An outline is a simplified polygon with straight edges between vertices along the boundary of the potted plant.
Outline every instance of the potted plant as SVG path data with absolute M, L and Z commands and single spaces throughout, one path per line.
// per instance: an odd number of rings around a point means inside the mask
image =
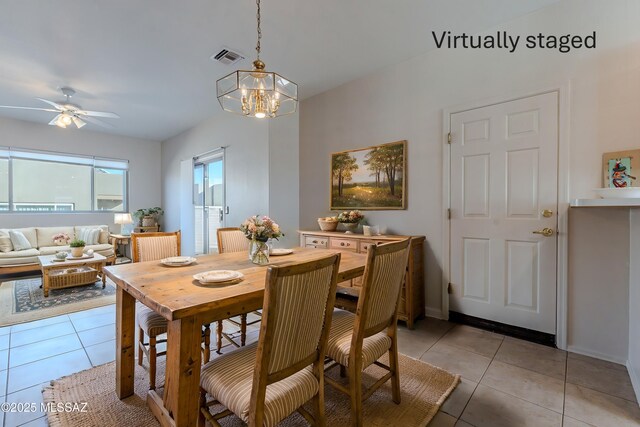
M 164 212 L 162 208 L 158 207 L 143 209 L 138 209 L 135 213 L 134 211 L 134 215 L 138 220 L 138 226 L 142 227 L 145 226 L 155 226 L 158 222 L 158 218 L 163 215 Z
M 71 253 L 73 257 L 78 258 L 83 256 L 83 252 L 85 247 L 85 241 L 75 238 L 75 239 L 71 241 L 69 245 L 71 249 Z

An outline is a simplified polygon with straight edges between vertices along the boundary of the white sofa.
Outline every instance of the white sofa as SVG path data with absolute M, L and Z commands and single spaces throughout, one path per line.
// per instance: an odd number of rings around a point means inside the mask
M 70 251 L 69 246 L 57 246 L 53 241 L 53 236 L 59 233 L 65 233 L 72 238 L 83 228 L 100 228 L 102 231 L 99 238 L 99 243 L 95 245 L 87 245 L 85 249 L 93 249 L 95 253 L 100 254 L 108 258 L 108 262 L 112 262 L 115 258 L 114 248 L 109 242 L 109 235 L 108 226 L 104 225 L 98 225 L 94 226 L 44 227 L 35 227 L 16 229 L 22 232 L 30 243 L 33 248 L 19 251 L 13 250 L 6 252 L 0 251 L 0 274 L 6 274 L 21 271 L 37 270 L 39 267 L 37 256 L 42 255 L 52 255 L 60 251 Z M 9 229 L 0 229 L 0 235 L 8 235 Z

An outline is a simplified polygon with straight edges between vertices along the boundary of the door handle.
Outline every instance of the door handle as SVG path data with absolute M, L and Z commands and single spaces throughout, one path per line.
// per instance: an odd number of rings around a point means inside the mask
M 545 229 L 534 231 L 533 230 L 533 234 L 540 234 L 544 236 L 545 237 L 551 237 L 554 233 L 554 231 L 552 229 L 548 228 L 543 228 Z
M 219 212 L 219 220 L 222 224 L 223 218 L 223 212 L 222 208 Z

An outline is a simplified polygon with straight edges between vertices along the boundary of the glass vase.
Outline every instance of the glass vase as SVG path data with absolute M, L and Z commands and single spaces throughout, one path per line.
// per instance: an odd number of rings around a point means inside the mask
M 249 260 L 255 264 L 261 265 L 265 265 L 269 263 L 269 257 L 270 251 L 268 243 L 263 241 L 255 240 L 251 240 L 249 248 Z

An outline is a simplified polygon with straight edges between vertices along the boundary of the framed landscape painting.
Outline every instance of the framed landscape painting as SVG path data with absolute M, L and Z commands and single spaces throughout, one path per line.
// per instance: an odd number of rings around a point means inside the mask
M 366 210 L 383 210 L 406 209 L 406 140 L 391 143 L 365 148 L 333 153 L 331 165 L 331 210 L 355 209 Z

